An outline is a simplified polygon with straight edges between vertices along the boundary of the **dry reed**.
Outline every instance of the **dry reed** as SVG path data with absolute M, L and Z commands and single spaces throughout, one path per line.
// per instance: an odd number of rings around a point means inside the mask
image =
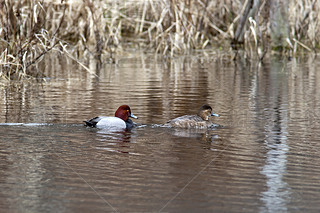
M 89 54 L 100 60 L 102 55 L 108 54 L 111 59 L 117 54 L 121 54 L 123 48 L 132 44 L 137 44 L 160 54 L 172 56 L 179 54 L 186 54 L 195 49 L 202 49 L 217 46 L 224 46 L 237 38 L 237 43 L 243 44 L 242 48 L 262 58 L 267 51 L 270 38 L 270 24 L 269 15 L 270 3 L 266 0 L 257 1 L 223 0 L 219 1 L 215 0 L 128 0 L 123 1 L 115 0 L 85 0 L 81 1 L 69 0 L 59 0 L 51 1 L 47 0 L 33 1 L 22 0 L 18 1 L 2 0 L 0 4 L 0 77 L 4 79 L 20 79 L 24 77 L 42 75 L 37 70 L 32 69 L 32 65 L 40 61 L 47 52 L 54 50 L 65 54 L 76 60 Z M 295 0 L 289 2 L 288 16 L 290 32 L 288 39 L 288 48 L 294 55 L 301 50 L 314 51 L 319 48 L 320 25 L 319 21 L 320 1 L 312 0 Z M 245 11 L 249 3 L 254 4 L 255 10 Z

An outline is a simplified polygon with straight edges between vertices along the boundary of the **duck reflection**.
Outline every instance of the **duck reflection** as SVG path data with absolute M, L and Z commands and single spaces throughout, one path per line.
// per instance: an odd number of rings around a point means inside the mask
M 118 131 L 120 130 L 100 129 L 90 129 L 90 130 L 95 132 L 97 136 L 96 143 L 95 145 L 97 150 L 104 150 L 110 152 L 114 152 L 128 154 L 134 154 L 132 150 L 133 150 L 132 137 L 132 131 L 130 130 L 126 130 Z
M 179 137 L 192 138 L 198 138 L 202 141 L 209 142 L 213 143 L 215 139 L 219 138 L 219 136 L 218 135 L 214 133 L 214 129 L 209 129 L 211 130 L 205 129 L 192 129 L 174 128 L 170 128 L 168 132 L 172 135 Z
M 126 143 L 130 142 L 131 136 L 131 131 L 129 130 L 125 130 L 121 131 L 117 130 L 101 129 L 98 129 L 96 132 L 98 136 L 100 141 L 107 141 L 118 142 L 122 142 Z

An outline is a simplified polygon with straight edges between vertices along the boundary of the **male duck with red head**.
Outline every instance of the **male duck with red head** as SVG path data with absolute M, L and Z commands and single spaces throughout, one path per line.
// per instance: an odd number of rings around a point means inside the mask
M 212 107 L 207 104 L 204 105 L 199 108 L 197 115 L 185 115 L 171 120 L 164 124 L 165 127 L 184 128 L 200 128 L 198 129 L 212 128 L 217 126 L 217 124 L 215 124 L 211 121 L 208 119 L 212 116 L 220 117 L 219 116 L 219 115 L 213 112 Z
M 86 121 L 84 121 L 86 126 L 92 127 L 103 128 L 112 128 L 131 129 L 134 125 L 134 124 L 130 118 L 129 120 L 129 117 L 138 119 L 138 117 L 132 114 L 131 111 L 130 107 L 127 105 L 123 105 L 119 107 L 115 113 L 115 117 L 99 116 Z

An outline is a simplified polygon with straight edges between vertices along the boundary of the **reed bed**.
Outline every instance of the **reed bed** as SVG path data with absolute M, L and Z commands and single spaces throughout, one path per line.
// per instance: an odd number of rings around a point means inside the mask
M 196 0 L 81 0 L 44 0 L 34 1 L 22 0 L 18 1 L 2 0 L 0 4 L 0 78 L 5 79 L 19 79 L 33 76 L 42 76 L 41 71 L 35 69 L 33 65 L 39 62 L 45 54 L 51 51 L 56 51 L 80 62 L 81 58 L 92 54 L 99 61 L 103 55 L 107 55 L 112 60 L 116 54 L 122 54 L 128 46 L 138 45 L 159 54 L 170 56 L 182 54 L 187 54 L 196 49 L 206 49 L 216 47 L 227 47 L 240 48 L 250 52 L 254 55 L 258 53 L 260 60 L 269 51 L 270 35 L 270 0 Z M 285 50 L 291 54 L 296 54 L 300 52 L 314 52 L 319 49 L 320 27 L 319 19 L 320 1 L 312 0 L 294 0 L 288 2 L 288 35 L 286 39 Z

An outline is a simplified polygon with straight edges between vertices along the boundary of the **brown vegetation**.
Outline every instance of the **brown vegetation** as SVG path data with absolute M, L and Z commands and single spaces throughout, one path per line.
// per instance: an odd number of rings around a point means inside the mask
M 270 38 L 270 27 L 272 20 L 270 16 L 271 1 L 265 0 L 220 0 L 201 0 L 197 1 L 187 0 L 85 0 L 81 1 L 69 0 L 46 0 L 32 1 L 22 0 L 18 1 L 2 0 L 0 4 L 0 77 L 7 79 L 42 75 L 31 68 L 46 53 L 53 50 L 64 53 L 73 58 L 78 59 L 89 54 L 94 55 L 97 60 L 101 60 L 101 56 L 106 53 L 111 58 L 117 53 L 121 52 L 122 47 L 137 44 L 161 54 L 166 55 L 187 54 L 190 50 L 221 46 L 232 43 L 234 47 L 241 48 L 253 52 L 258 52 L 261 59 L 267 51 Z M 284 8 L 287 14 L 289 38 L 285 38 L 284 49 L 291 54 L 295 54 L 299 50 L 315 51 L 319 46 L 320 25 L 319 20 L 320 2 L 315 0 L 296 0 L 287 2 L 289 8 Z

